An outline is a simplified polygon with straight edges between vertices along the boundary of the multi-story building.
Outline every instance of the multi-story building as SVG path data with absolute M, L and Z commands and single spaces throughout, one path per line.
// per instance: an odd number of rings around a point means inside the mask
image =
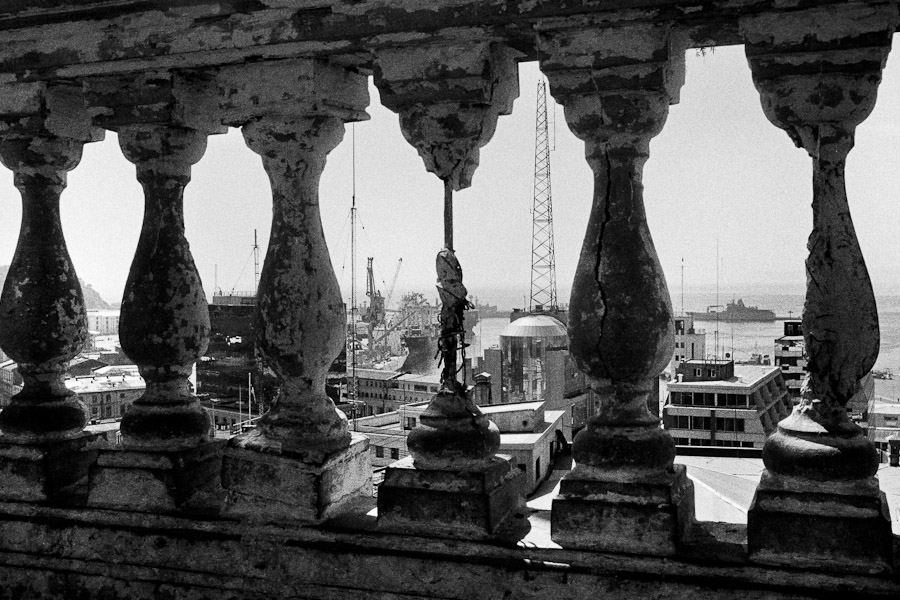
M 789 414 L 792 405 L 779 369 L 772 366 L 736 365 L 730 359 L 684 360 L 677 372 L 677 380 L 669 383 L 667 401 L 663 411 L 663 424 L 675 440 L 677 446 L 735 447 L 760 450 L 767 436 L 773 432 L 778 422 Z
M 705 330 L 695 328 L 694 323 L 694 319 L 692 315 L 681 315 L 674 317 L 675 337 L 675 347 L 672 364 L 673 370 L 677 368 L 683 361 L 688 360 L 704 358 L 706 355 L 706 337 Z
M 8 359 L 0 363 L 0 409 L 8 404 L 13 396 L 23 389 L 23 381 L 18 369 L 18 365 L 14 360 Z
M 882 398 L 873 398 L 869 403 L 867 413 L 867 436 L 875 445 L 882 455 L 883 462 L 889 453 L 889 438 L 900 439 L 900 401 L 893 401 Z
M 119 310 L 89 310 L 87 313 L 88 329 L 91 333 L 99 335 L 118 335 L 120 312 Z
M 806 367 L 807 360 L 801 320 L 784 320 L 784 335 L 775 339 L 774 348 L 774 364 L 781 370 L 782 376 L 791 398 L 799 398 L 801 387 L 807 373 Z
M 440 376 L 430 374 L 420 375 L 387 370 L 371 369 L 356 369 L 356 376 L 358 392 L 356 404 L 359 408 L 361 416 L 369 416 L 398 410 L 405 404 L 428 401 L 438 392 L 440 385 Z M 348 386 L 352 384 L 348 372 Z
M 139 376 L 128 374 L 107 374 L 100 375 L 77 377 L 66 380 L 66 387 L 77 395 L 85 406 L 85 412 L 88 422 L 93 423 L 105 420 L 120 420 L 128 406 L 142 395 L 145 389 L 145 381 Z

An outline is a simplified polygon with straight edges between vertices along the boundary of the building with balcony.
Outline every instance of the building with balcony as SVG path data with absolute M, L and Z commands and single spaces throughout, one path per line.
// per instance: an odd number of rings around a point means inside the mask
M 898 0 L 779 2 L 756 0 L 541 3 L 521 0 L 341 0 L 313 3 L 296 0 L 16 0 L 0 5 L 0 156 L 22 198 L 21 230 L 0 303 L 0 346 L 18 365 L 24 388 L 0 413 L 0 597 L 45 599 L 370 598 L 697 598 L 897 598 L 900 573 L 887 496 L 896 497 L 895 468 L 879 468 L 876 447 L 849 418 L 845 407 L 879 354 L 878 315 L 868 271 L 852 220 L 845 176 L 866 175 L 856 128 L 872 113 L 900 14 Z M 651 233 L 644 198 L 659 189 L 643 170 L 685 82 L 685 52 L 741 45 L 763 115 L 812 161 L 796 174 L 813 197 L 808 256 L 782 256 L 806 264 L 805 315 L 810 391 L 778 424 L 770 413 L 762 471 L 744 524 L 695 520 L 694 487 L 671 435 L 646 408 L 656 380 L 674 354 L 674 322 L 666 279 Z M 574 277 L 567 321 L 568 351 L 591 387 L 598 406 L 572 444 L 574 468 L 563 477 L 549 507 L 523 509 L 523 473 L 501 449 L 500 431 L 466 396 L 455 374 L 458 326 L 467 295 L 454 247 L 454 193 L 472 186 L 481 155 L 518 93 L 519 64 L 537 63 L 570 131 L 582 142 L 593 188 Z M 346 317 L 320 214 L 319 184 L 329 154 L 341 143 L 347 124 L 367 119 L 370 79 L 435 182 L 444 209 L 439 272 L 444 314 L 445 391 L 432 398 L 406 437 L 410 456 L 386 467 L 377 500 L 372 497 L 369 441 L 351 427 L 325 392 L 327 372 L 345 340 Z M 272 229 L 254 309 L 254 342 L 278 384 L 271 406 L 253 429 L 220 441 L 187 379 L 210 341 L 210 311 L 185 228 L 184 193 L 212 135 L 237 128 L 271 187 Z M 102 444 L 63 379 L 67 362 L 84 349 L 89 330 L 82 289 L 63 234 L 60 199 L 87 146 L 102 139 L 111 130 L 143 191 L 146 208 L 120 310 L 119 341 L 146 379 L 145 395 L 126 409 L 116 442 Z M 709 384 L 690 405 L 725 423 L 742 394 Z M 693 178 L 707 177 L 703 164 L 689 167 Z M 699 366 L 719 378 L 726 365 Z M 732 215 L 739 202 L 714 207 Z
M 790 414 L 793 404 L 777 367 L 738 365 L 728 359 L 684 360 L 677 372 L 677 380 L 668 383 L 668 398 L 663 411 L 663 425 L 675 440 L 676 446 L 755 449 L 757 456 L 763 447 L 767 437 L 773 433 L 778 423 Z

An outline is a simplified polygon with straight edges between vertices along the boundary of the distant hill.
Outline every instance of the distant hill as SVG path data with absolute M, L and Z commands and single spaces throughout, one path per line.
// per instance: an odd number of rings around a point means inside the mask
M 112 309 L 111 305 L 104 300 L 97 291 L 94 290 L 90 284 L 86 283 L 83 279 L 79 278 L 81 285 L 87 310 L 108 310 Z M 0 286 L 5 281 L 9 267 L 8 265 L 0 265 Z

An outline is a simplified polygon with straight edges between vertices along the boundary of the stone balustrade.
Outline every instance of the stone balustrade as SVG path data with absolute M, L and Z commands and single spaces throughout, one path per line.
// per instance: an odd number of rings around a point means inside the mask
M 421 597 L 588 597 L 604 591 L 620 597 L 818 597 L 852 592 L 873 597 L 900 596 L 897 543 L 875 472 L 874 448 L 846 417 L 846 404 L 877 355 L 879 340 L 874 296 L 850 216 L 843 170 L 856 127 L 870 112 L 900 13 L 897 2 L 838 3 L 801 7 L 732 0 L 716 3 L 652 0 L 630 8 L 589 0 L 563 7 L 502 0 L 422 3 L 363 0 L 312 6 L 292 2 L 126 2 L 15 2 L 0 8 L 0 160 L 13 171 L 23 204 L 22 231 L 0 302 L 0 347 L 20 364 L 25 387 L 0 414 L 0 598 Z M 528 515 L 507 458 L 497 455 L 497 429 L 462 392 L 456 377 L 457 331 L 447 308 L 442 386 L 409 439 L 412 458 L 389 469 L 376 507 L 365 437 L 349 432 L 346 418 L 324 393 L 325 376 L 343 341 L 344 313 L 319 214 L 318 180 L 347 123 L 367 118 L 367 76 L 373 73 L 384 104 L 399 115 L 402 132 L 445 188 L 445 239 L 434 240 L 445 303 L 464 286 L 452 234 L 452 192 L 477 183 L 478 154 L 517 95 L 517 61 L 538 60 L 571 130 L 582 141 L 595 184 L 570 304 L 570 350 L 600 403 L 573 445 L 575 467 L 564 479 L 551 510 Z M 812 381 L 801 402 L 765 444 L 765 472 L 745 526 L 695 522 L 692 484 L 674 460 L 675 444 L 647 409 L 647 394 L 673 352 L 672 308 L 643 205 L 642 169 L 685 80 L 684 51 L 691 47 L 743 42 L 765 115 L 813 158 L 813 220 L 804 326 Z M 187 374 L 206 349 L 210 329 L 205 295 L 183 227 L 183 192 L 210 136 L 238 126 L 272 184 L 273 226 L 258 292 L 255 344 L 281 382 L 277 398 L 256 429 L 223 443 L 210 439 L 209 418 L 187 385 Z M 148 387 L 123 417 L 121 444 L 108 444 L 85 432 L 83 410 L 61 382 L 66 365 L 86 341 L 85 307 L 59 219 L 59 200 L 84 144 L 114 131 L 146 194 L 143 226 L 123 296 L 121 340 Z

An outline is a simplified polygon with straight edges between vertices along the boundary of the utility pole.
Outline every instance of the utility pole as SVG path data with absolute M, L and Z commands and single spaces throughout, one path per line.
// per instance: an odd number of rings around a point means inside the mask
M 529 313 L 533 310 L 535 305 L 542 305 L 545 309 L 554 310 L 558 308 L 552 209 L 550 161 L 550 147 L 545 80 L 541 79 L 538 84 L 537 93 L 533 210 L 532 260 L 531 275 L 531 297 L 529 305 Z

